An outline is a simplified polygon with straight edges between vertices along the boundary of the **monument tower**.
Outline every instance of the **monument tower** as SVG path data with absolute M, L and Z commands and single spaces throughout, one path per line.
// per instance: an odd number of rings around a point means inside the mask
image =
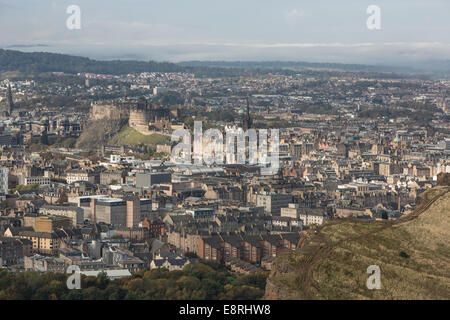
M 246 131 L 252 127 L 252 120 L 250 115 L 249 106 L 249 99 L 247 96 L 247 108 L 246 113 L 244 117 L 243 124 L 243 130 Z
M 14 104 L 12 94 L 11 87 L 10 83 L 8 83 L 7 96 L 7 105 L 4 111 L 5 115 L 10 116 L 14 108 Z

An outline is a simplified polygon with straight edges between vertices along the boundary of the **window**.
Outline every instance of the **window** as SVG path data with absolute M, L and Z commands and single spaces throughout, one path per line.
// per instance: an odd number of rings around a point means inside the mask
M 228 256 L 230 255 L 230 245 L 229 244 L 225 244 L 225 255 Z
M 254 247 L 252 249 L 252 260 L 257 260 L 257 249 L 258 248 Z

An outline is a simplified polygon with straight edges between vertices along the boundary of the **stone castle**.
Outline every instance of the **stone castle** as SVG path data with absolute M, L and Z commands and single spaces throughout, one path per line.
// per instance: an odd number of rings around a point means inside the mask
M 128 118 L 128 126 L 143 134 L 148 135 L 154 133 L 169 133 L 174 129 L 178 128 L 178 125 L 173 125 L 173 120 L 177 119 L 178 113 L 176 108 L 165 107 L 154 104 L 150 104 L 144 97 L 137 100 L 131 100 L 121 103 L 113 103 L 93 104 L 91 111 L 90 118 L 94 120 L 105 119 L 124 119 Z

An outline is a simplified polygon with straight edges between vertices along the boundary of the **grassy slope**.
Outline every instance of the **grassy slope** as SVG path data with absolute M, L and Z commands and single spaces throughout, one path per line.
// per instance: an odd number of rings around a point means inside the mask
M 414 212 L 394 222 L 362 222 L 354 220 L 348 220 L 341 222 L 332 222 L 322 227 L 316 235 L 310 233 L 309 240 L 304 241 L 299 250 L 282 256 L 276 261 L 275 270 L 269 280 L 266 290 L 266 298 L 291 299 L 450 299 L 450 247 L 448 241 L 450 233 L 450 187 L 436 187 L 423 194 Z M 369 275 L 366 272 L 368 265 L 378 265 L 381 270 L 381 290 L 368 290 L 365 285 Z M 406 253 L 409 257 L 401 257 L 400 252 Z
M 159 134 L 144 135 L 132 128 L 127 126 L 125 126 L 114 136 L 108 141 L 108 144 L 113 145 L 140 145 L 138 144 L 155 145 L 161 142 L 169 141 L 169 138 L 167 136 Z

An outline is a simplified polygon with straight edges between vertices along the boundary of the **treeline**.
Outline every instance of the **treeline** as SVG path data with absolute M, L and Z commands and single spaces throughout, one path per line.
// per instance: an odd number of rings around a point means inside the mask
M 81 289 L 68 289 L 66 283 L 69 274 L 28 272 L 16 274 L 12 274 L 4 270 L 0 272 L 0 300 L 149 300 L 177 300 L 181 299 L 196 300 L 211 299 L 215 300 L 226 299 L 261 299 L 265 291 L 266 275 L 261 273 L 250 275 L 237 276 L 230 272 L 224 265 L 208 265 L 200 263 L 193 263 L 188 265 L 181 271 L 169 271 L 165 269 L 157 269 L 138 272 L 129 278 L 109 280 L 103 272 L 97 277 L 88 277 L 82 276 L 81 283 Z
M 252 76 L 274 72 L 273 70 L 259 69 L 222 68 L 199 66 L 187 66 L 166 62 L 126 60 L 116 60 L 104 61 L 69 55 L 44 52 L 35 52 L 29 53 L 13 50 L 8 50 L 0 49 L 0 72 L 17 71 L 24 75 L 40 75 L 44 73 L 55 72 L 62 72 L 67 74 L 90 73 L 120 75 L 132 73 L 151 72 L 182 72 L 193 73 L 199 77 L 241 77 Z M 285 74 L 292 74 L 296 72 L 287 70 L 277 70 Z
M 183 72 L 186 68 L 177 65 L 172 63 L 148 61 L 149 62 L 139 61 L 124 61 L 120 60 L 106 61 L 98 61 L 87 58 L 68 55 L 42 52 L 25 53 L 20 51 L 0 49 L 0 71 L 19 71 L 25 74 L 36 74 L 48 72 L 62 72 L 72 74 L 81 73 L 85 72 L 90 73 L 109 74 L 116 75 L 132 73 L 149 72 Z

